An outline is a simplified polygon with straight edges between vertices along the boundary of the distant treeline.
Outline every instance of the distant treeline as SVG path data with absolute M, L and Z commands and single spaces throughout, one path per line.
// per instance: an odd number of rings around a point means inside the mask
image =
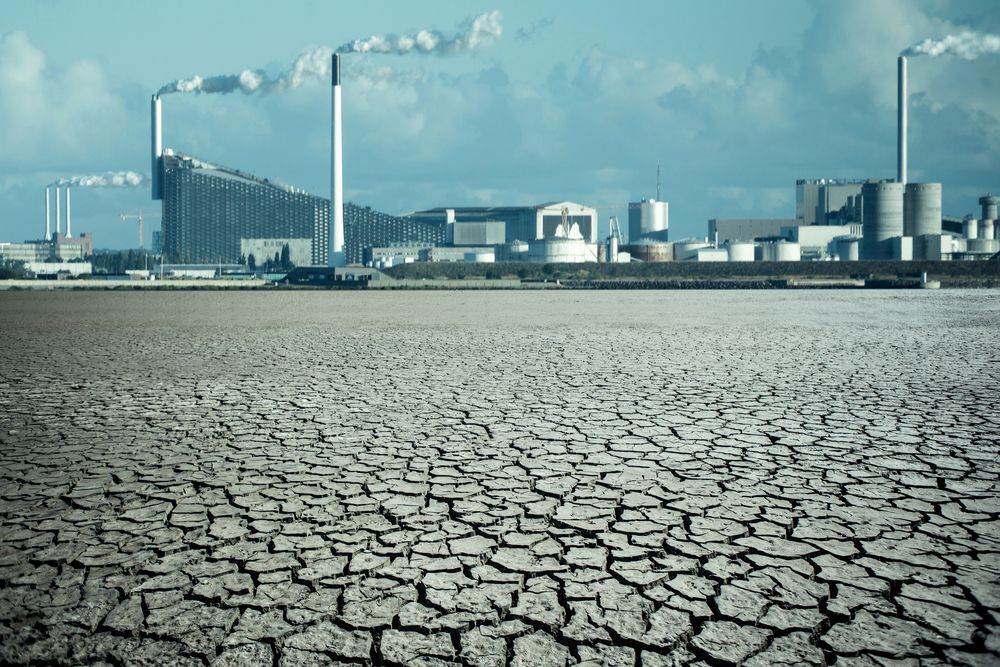
M 154 269 L 160 262 L 160 255 L 142 250 L 132 249 L 128 250 L 98 250 L 88 259 L 92 262 L 93 274 L 122 274 L 127 270 Z

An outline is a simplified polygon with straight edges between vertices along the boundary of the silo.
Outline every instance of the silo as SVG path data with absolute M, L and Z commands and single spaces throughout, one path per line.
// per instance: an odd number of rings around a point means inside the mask
M 753 262 L 755 254 L 755 244 L 747 242 L 733 242 L 728 244 L 728 261 L 733 262 Z
M 1000 199 L 990 194 L 988 194 L 978 200 L 982 208 L 982 220 L 997 220 L 998 210 L 998 203 L 1000 203 Z
M 941 209 L 942 193 L 942 187 L 940 183 L 909 183 L 905 185 L 904 204 L 904 236 L 915 237 L 931 234 L 940 234 L 942 229 L 942 213 Z
M 668 203 L 651 199 L 629 203 L 629 243 L 634 243 L 641 239 L 651 239 L 661 241 L 668 241 Z
M 780 241 L 774 244 L 776 253 L 775 255 L 776 261 L 792 261 L 796 262 L 801 261 L 801 247 L 799 243 L 786 241 Z
M 860 257 L 860 251 L 861 239 L 853 236 L 843 236 L 835 238 L 835 243 L 836 253 L 841 261 L 858 261 Z
M 963 235 L 965 239 L 974 240 L 979 238 L 978 233 L 979 221 L 969 216 L 963 220 Z
M 979 238 L 986 240 L 993 240 L 996 238 L 995 229 L 996 225 L 994 219 L 984 219 L 980 221 L 979 232 Z
M 708 248 L 711 244 L 701 240 L 691 238 L 673 243 L 673 253 L 675 261 L 682 261 L 696 259 L 698 250 L 704 248 Z
M 891 259 L 892 251 L 889 239 L 903 235 L 903 197 L 904 187 L 901 183 L 889 182 L 867 182 L 862 186 L 863 208 L 863 234 L 862 255 L 863 259 Z
M 673 261 L 674 257 L 674 249 L 673 244 L 669 243 L 646 240 L 641 240 L 640 242 L 629 245 L 624 248 L 633 258 L 643 262 L 662 262 Z

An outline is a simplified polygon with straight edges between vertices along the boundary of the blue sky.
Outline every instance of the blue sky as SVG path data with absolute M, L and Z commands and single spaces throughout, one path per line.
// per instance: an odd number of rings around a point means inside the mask
M 57 178 L 113 170 L 149 171 L 149 94 L 178 77 L 234 73 L 246 68 L 280 72 L 305 49 L 383 33 L 435 28 L 449 35 L 470 16 L 496 9 L 502 13 L 503 35 L 475 52 L 446 57 L 353 55 L 345 81 L 345 186 L 349 199 L 394 213 L 442 205 L 514 205 L 565 198 L 601 206 L 602 225 L 628 201 L 654 194 L 656 164 L 663 165 L 663 197 L 670 202 L 672 237 L 703 235 L 709 217 L 792 217 L 796 177 L 893 177 L 895 172 L 895 56 L 912 43 L 966 29 L 1000 33 L 1000 7 L 994 0 L 675 2 L 254 2 L 14 1 L 0 9 L 0 241 L 40 237 L 43 227 L 42 187 Z M 164 99 L 165 146 L 327 195 L 329 187 L 329 88 L 318 79 L 281 95 L 171 95 Z M 975 213 L 978 195 L 1000 189 L 1000 55 L 972 61 L 922 57 L 911 60 L 910 180 L 942 181 L 947 214 Z M 98 247 L 134 247 L 135 227 L 117 218 L 125 210 L 159 211 L 147 190 L 77 190 L 73 202 L 74 230 L 94 232 Z

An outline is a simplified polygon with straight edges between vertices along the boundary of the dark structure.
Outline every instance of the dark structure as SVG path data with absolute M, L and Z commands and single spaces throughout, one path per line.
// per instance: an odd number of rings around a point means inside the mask
M 241 239 L 311 239 L 311 265 L 326 266 L 329 244 L 330 200 L 233 169 L 207 163 L 187 155 L 166 153 L 163 157 L 163 221 L 162 238 L 163 250 L 170 261 L 187 263 L 239 261 L 241 253 Z M 348 264 L 361 264 L 365 250 L 374 246 L 421 244 L 428 247 L 445 243 L 446 228 L 443 222 L 418 220 L 381 213 L 370 208 L 348 203 L 344 206 L 345 230 L 345 257 Z
M 163 159 L 163 250 L 169 259 L 176 262 L 230 262 L 239 260 L 241 252 L 241 239 L 312 239 L 312 263 L 322 265 L 327 262 L 329 217 L 329 201 L 294 188 L 258 178 L 238 170 L 217 166 L 180 154 L 164 154 Z

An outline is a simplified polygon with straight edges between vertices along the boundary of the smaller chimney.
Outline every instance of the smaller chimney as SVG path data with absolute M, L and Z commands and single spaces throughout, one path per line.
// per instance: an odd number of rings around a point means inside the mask
M 65 191 L 66 199 L 66 237 L 72 237 L 71 224 L 71 211 L 70 192 L 71 188 L 67 186 Z
M 61 232 L 61 197 L 62 195 L 60 186 L 56 186 L 55 194 L 56 214 L 56 231 L 57 237 Z
M 907 148 L 908 116 L 907 69 L 907 58 L 901 55 L 898 59 L 898 142 L 897 169 L 897 182 L 905 186 L 907 182 Z
M 50 240 L 51 234 L 50 207 L 50 188 L 46 185 L 45 192 L 45 235 L 44 237 L 46 241 Z

